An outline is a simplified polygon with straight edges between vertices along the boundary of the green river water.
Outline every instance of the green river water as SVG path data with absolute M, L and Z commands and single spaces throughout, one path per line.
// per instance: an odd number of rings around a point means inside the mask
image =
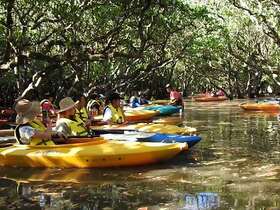
M 182 210 L 208 210 L 212 209 L 227 210 L 280 210 L 280 144 L 279 117 L 274 113 L 245 112 L 239 108 L 240 101 L 216 102 L 205 103 L 187 102 L 186 106 L 185 125 L 197 128 L 203 140 L 193 147 L 189 152 L 181 154 L 177 157 L 167 162 L 148 166 L 129 168 L 103 169 L 40 169 L 0 168 L 0 209 L 49 209 L 94 210 L 101 209 L 108 210 L 115 209 L 124 210 L 128 209 L 143 210 L 175 209 Z

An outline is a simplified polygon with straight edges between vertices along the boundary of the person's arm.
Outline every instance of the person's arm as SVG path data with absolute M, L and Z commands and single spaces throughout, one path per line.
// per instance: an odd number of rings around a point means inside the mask
M 32 137 L 33 138 L 49 139 L 51 139 L 53 133 L 52 132 L 48 130 L 44 131 L 37 131 L 37 129 Z
M 124 121 L 122 124 L 128 124 L 128 121 L 126 120 L 126 116 L 123 109 L 121 109 L 121 110 L 123 114 L 124 118 L 123 122 Z
M 144 104 L 149 104 L 150 102 L 150 101 L 144 98 Z
M 71 132 L 72 133 L 70 128 L 68 127 L 66 123 L 62 122 L 64 123 L 58 122 L 55 128 L 55 133 L 60 133 L 66 137 L 67 138 L 69 136 L 71 136 Z
M 135 101 L 132 108 L 140 107 L 142 105 L 137 101 Z
M 67 136 L 66 132 L 64 132 L 56 130 L 56 127 L 53 127 L 48 129 L 52 130 L 51 131 L 51 139 L 52 139 L 54 143 L 66 143 L 67 141 L 68 136 Z
M 171 100 L 174 99 L 174 95 L 172 90 L 169 95 L 169 99 Z

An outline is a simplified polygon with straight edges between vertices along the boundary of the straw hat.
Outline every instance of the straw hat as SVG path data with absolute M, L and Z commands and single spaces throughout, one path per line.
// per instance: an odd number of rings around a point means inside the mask
M 41 111 L 40 107 L 40 103 L 38 101 L 34 101 L 32 102 L 28 100 L 24 99 L 23 99 L 19 101 L 18 101 L 15 107 L 16 113 L 17 111 L 16 123 L 19 124 L 23 124 L 33 120 Z
M 58 112 L 58 113 L 66 111 L 75 107 L 79 102 L 80 101 L 75 102 L 71 99 L 73 98 L 67 97 L 65 98 L 63 98 L 59 103 L 60 110 L 56 112 Z

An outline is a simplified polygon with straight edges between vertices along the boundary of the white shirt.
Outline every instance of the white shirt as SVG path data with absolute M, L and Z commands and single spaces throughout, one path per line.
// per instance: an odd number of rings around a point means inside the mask
M 23 126 L 19 128 L 20 139 L 23 143 L 24 144 L 29 144 L 31 139 L 34 135 L 36 131 L 35 129 L 30 126 L 26 125 L 27 126 Z
M 112 119 L 112 110 L 111 112 L 110 108 L 106 108 L 103 116 L 103 121 L 107 121 Z

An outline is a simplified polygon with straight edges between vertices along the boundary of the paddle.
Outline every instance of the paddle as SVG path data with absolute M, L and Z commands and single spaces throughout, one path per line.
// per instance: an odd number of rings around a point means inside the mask
M 14 145 L 14 143 L 1 143 L 0 145 L 0 149 L 1 148 L 9 147 Z
M 129 130 L 115 129 L 111 129 L 101 130 L 103 129 L 98 130 L 95 129 L 91 131 L 96 135 L 100 135 L 99 136 L 102 134 L 124 134 L 125 131 L 132 131 L 134 130 Z
M 140 141 L 145 140 L 157 134 L 153 133 L 137 132 L 132 132 L 134 133 L 115 134 L 102 134 L 101 136 L 105 138 L 106 139 L 115 140 L 132 141 Z
M 96 140 L 93 138 L 97 137 L 101 137 L 98 135 L 99 136 L 94 135 L 96 136 L 69 136 L 66 140 L 65 138 L 65 142 L 56 142 L 56 144 L 64 144 L 79 143 L 92 141 Z M 0 148 L 5 147 L 11 146 L 16 143 L 16 139 L 14 138 L 6 138 L 8 139 L 4 139 L 0 140 Z M 55 138 L 56 137 L 52 138 L 55 139 Z M 96 139 L 99 140 L 101 139 Z
M 117 130 L 111 129 L 113 130 L 92 130 L 88 136 L 67 136 L 69 137 L 65 138 L 65 142 L 61 141 L 62 142 L 56 142 L 56 144 L 60 144 L 75 143 L 80 143 L 84 141 L 82 139 L 86 140 L 83 142 L 93 141 L 95 137 L 100 137 L 100 135 L 105 134 L 126 134 L 124 133 L 128 131 L 132 131 L 134 132 L 136 130 Z M 11 137 L 13 138 L 9 138 L 0 140 L 0 145 L 4 145 L 2 146 L 5 147 L 5 145 L 11 146 L 14 143 L 16 143 L 16 141 L 15 137 Z M 54 139 L 60 139 L 62 138 L 57 135 L 55 135 L 51 138 Z M 87 141 L 86 139 L 92 139 Z
M 124 133 L 124 129 L 116 129 L 100 130 L 102 129 L 98 130 L 93 129 L 93 130 L 90 131 L 90 136 L 99 136 L 101 134 L 113 133 L 116 134 L 122 134 Z M 14 134 L 14 130 L 10 129 L 6 129 L 4 130 L 0 130 L 0 137 L 11 136 Z M 133 131 L 132 129 L 131 131 Z
M 67 139 L 82 139 L 85 138 L 83 139 L 92 138 L 100 137 L 100 135 L 92 135 L 88 136 L 68 136 Z
M 93 134 L 95 135 L 91 134 L 93 135 L 83 136 L 69 136 L 66 138 L 65 138 L 62 140 L 61 137 L 60 137 L 56 135 L 51 138 L 54 139 L 55 141 L 55 139 L 59 140 L 60 139 L 61 141 L 56 141 L 55 144 L 66 144 L 81 143 L 95 141 L 100 141 L 100 138 L 96 138 L 101 136 L 99 135 L 97 135 Z
M 7 143 L 16 143 L 16 141 L 15 137 L 11 136 L 10 138 L 5 139 L 1 139 L 0 141 L 0 145 L 3 145 Z

